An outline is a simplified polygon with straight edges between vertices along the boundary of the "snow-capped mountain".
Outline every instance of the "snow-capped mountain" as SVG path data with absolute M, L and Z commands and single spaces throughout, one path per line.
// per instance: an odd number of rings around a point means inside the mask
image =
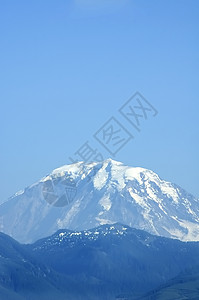
M 153 234 L 182 240 L 186 241 L 191 240 L 199 240 L 199 201 L 180 187 L 164 180 L 160 179 L 158 175 L 151 171 L 143 168 L 126 166 L 120 162 L 109 159 L 102 162 L 87 163 L 81 162 L 64 166 L 55 170 L 35 184 L 16 194 L 0 206 L 0 214 L 1 228 L 3 232 L 10 235 L 19 241 L 27 243 L 52 234 L 59 229 L 64 228 L 75 230 L 84 230 L 105 224 L 112 224 L 118 222 L 125 224 L 138 229 L 141 229 Z

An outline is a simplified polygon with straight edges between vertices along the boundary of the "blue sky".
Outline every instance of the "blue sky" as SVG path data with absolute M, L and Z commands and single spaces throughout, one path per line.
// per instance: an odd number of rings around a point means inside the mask
M 70 162 L 69 158 L 87 141 L 107 158 L 112 156 L 92 136 L 108 119 L 114 116 L 134 137 L 113 158 L 132 166 L 140 166 L 151 169 L 165 179 L 176 183 L 195 195 L 199 197 L 198 178 L 199 128 L 198 124 L 199 98 L 199 18 L 199 2 L 191 0 L 160 1 L 150 0 L 97 0 L 21 1 L 0 1 L 0 34 L 1 38 L 0 55 L 0 101 L 1 105 L 0 118 L 1 151 L 0 160 L 1 169 L 0 176 L 1 185 L 0 201 L 3 201 L 17 191 L 35 182 L 55 168 Z M 137 90 L 158 110 L 158 115 L 147 119 L 142 125 L 141 132 L 137 132 L 121 115 L 118 110 Z

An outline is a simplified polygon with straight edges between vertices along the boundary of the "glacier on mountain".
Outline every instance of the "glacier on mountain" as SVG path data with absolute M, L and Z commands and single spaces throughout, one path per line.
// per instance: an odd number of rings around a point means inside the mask
M 79 162 L 56 169 L 54 171 L 31 186 L 16 194 L 0 206 L 0 216 L 3 223 L 3 231 L 19 241 L 25 243 L 32 242 L 40 238 L 45 237 L 60 229 L 65 228 L 73 230 L 87 230 L 103 224 L 112 224 L 118 222 L 135 228 L 144 230 L 156 235 L 172 238 L 176 238 L 185 241 L 199 241 L 199 204 L 198 199 L 188 193 L 180 187 L 176 185 L 161 179 L 157 174 L 152 171 L 138 167 L 129 167 L 120 162 L 109 159 L 102 162 L 97 162 L 89 163 Z

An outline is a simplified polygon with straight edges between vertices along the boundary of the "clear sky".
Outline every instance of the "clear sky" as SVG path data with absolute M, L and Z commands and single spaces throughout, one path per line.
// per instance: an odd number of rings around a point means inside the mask
M 70 162 L 69 158 L 88 140 L 89 145 L 101 152 L 105 158 L 111 157 L 132 166 L 139 166 L 151 169 L 158 173 L 160 177 L 178 184 L 199 198 L 198 180 L 199 154 L 199 2 L 195 0 L 156 0 L 53 0 L 31 0 L 0 0 L 0 7 L 0 134 L 1 140 L 0 171 L 0 201 L 3 201 L 17 191 L 35 182 L 55 168 Z M 112 116 L 134 136 L 115 156 L 111 155 L 93 136 Z M 154 117 L 143 118 L 140 133 L 117 111 L 136 91 L 140 92 L 159 113 Z

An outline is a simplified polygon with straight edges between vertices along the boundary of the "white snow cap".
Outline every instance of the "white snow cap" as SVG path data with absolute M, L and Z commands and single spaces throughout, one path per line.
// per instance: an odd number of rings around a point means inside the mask
M 142 229 L 150 233 L 171 238 L 176 238 L 185 241 L 199 241 L 199 201 L 194 197 L 178 186 L 162 179 L 158 175 L 152 171 L 141 167 L 130 167 L 122 163 L 109 158 L 101 162 L 93 162 L 89 163 L 79 162 L 63 166 L 56 169 L 36 183 L 10 198 L 6 203 L 0 205 L 0 214 L 3 224 L 2 228 L 4 232 L 11 235 L 21 242 L 31 242 L 54 233 L 57 229 L 85 230 L 90 229 L 103 224 L 112 224 L 118 222 L 138 229 Z

